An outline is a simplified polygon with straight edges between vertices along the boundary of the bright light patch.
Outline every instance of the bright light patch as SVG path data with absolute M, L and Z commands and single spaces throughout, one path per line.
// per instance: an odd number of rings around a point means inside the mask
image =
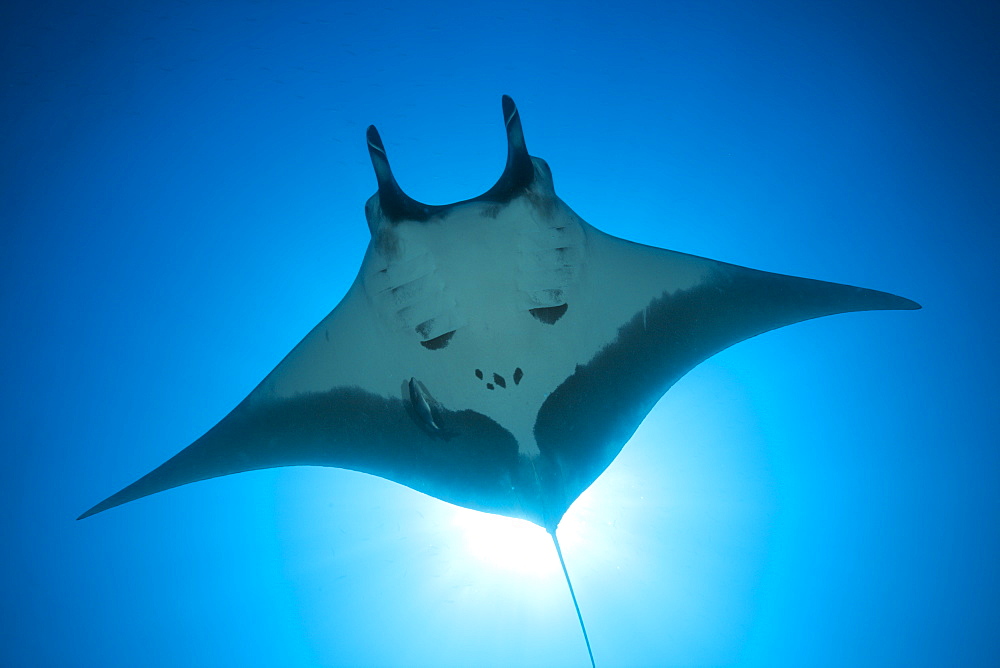
M 559 562 L 550 537 L 544 529 L 525 520 L 516 519 L 465 509 L 459 509 L 455 514 L 455 525 L 459 530 L 468 553 L 493 566 L 527 575 L 546 576 L 560 572 Z

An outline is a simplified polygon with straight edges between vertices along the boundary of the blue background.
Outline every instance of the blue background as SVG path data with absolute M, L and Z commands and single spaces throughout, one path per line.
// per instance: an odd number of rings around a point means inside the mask
M 851 314 L 804 323 L 740 344 L 697 367 L 663 399 L 616 461 L 567 513 L 559 534 L 600 666 L 996 666 L 1000 660 L 1000 469 L 996 338 L 1000 95 L 997 3 L 947 2 L 411 2 L 8 2 L 0 10 L 0 424 L 3 431 L 0 664 L 11 666 L 587 665 L 585 647 L 551 546 L 542 530 L 455 508 L 384 480 L 333 469 L 286 469 L 242 474 L 169 491 L 77 523 L 76 515 L 170 457 L 222 417 L 336 304 L 353 279 L 369 236 L 361 208 L 376 186 L 363 139 L 366 125 L 377 124 L 402 187 L 416 199 L 439 204 L 475 196 L 494 184 L 506 159 L 499 95 L 509 93 L 519 104 L 529 151 L 550 161 L 558 194 L 586 220 L 616 236 L 754 267 L 892 291 L 923 303 L 923 311 Z

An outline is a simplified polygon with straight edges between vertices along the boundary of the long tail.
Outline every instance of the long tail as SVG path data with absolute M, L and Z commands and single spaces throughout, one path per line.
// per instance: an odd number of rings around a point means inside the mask
M 550 533 L 567 583 L 586 644 L 591 663 L 592 668 L 596 668 L 595 662 L 591 646 L 577 599 L 570 579 L 556 534 L 554 528 Z

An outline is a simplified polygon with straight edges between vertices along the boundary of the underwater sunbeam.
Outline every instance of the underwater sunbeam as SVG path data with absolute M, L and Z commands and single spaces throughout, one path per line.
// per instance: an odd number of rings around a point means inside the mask
M 560 575 L 560 566 L 550 538 L 545 530 L 530 522 L 461 508 L 455 515 L 455 524 L 465 542 L 466 549 L 469 554 L 495 567 L 539 577 Z

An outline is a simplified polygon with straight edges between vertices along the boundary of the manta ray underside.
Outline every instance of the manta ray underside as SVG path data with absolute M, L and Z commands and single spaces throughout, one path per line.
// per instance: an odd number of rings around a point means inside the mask
M 813 318 L 852 311 L 920 308 L 915 302 L 884 292 L 764 272 L 626 241 L 591 227 L 556 196 L 549 165 L 527 153 L 518 112 L 509 96 L 502 103 L 508 142 L 507 166 L 495 186 L 477 198 L 442 206 L 423 205 L 404 194 L 392 175 L 382 141 L 373 126 L 366 136 L 379 187 L 364 208 L 372 237 L 358 275 L 344 298 L 230 414 L 175 457 L 84 513 L 82 518 L 139 498 L 188 483 L 249 470 L 298 465 L 330 466 L 372 473 L 457 505 L 535 522 L 553 534 L 568 506 L 607 468 L 660 397 L 690 369 L 722 349 L 763 332 Z

